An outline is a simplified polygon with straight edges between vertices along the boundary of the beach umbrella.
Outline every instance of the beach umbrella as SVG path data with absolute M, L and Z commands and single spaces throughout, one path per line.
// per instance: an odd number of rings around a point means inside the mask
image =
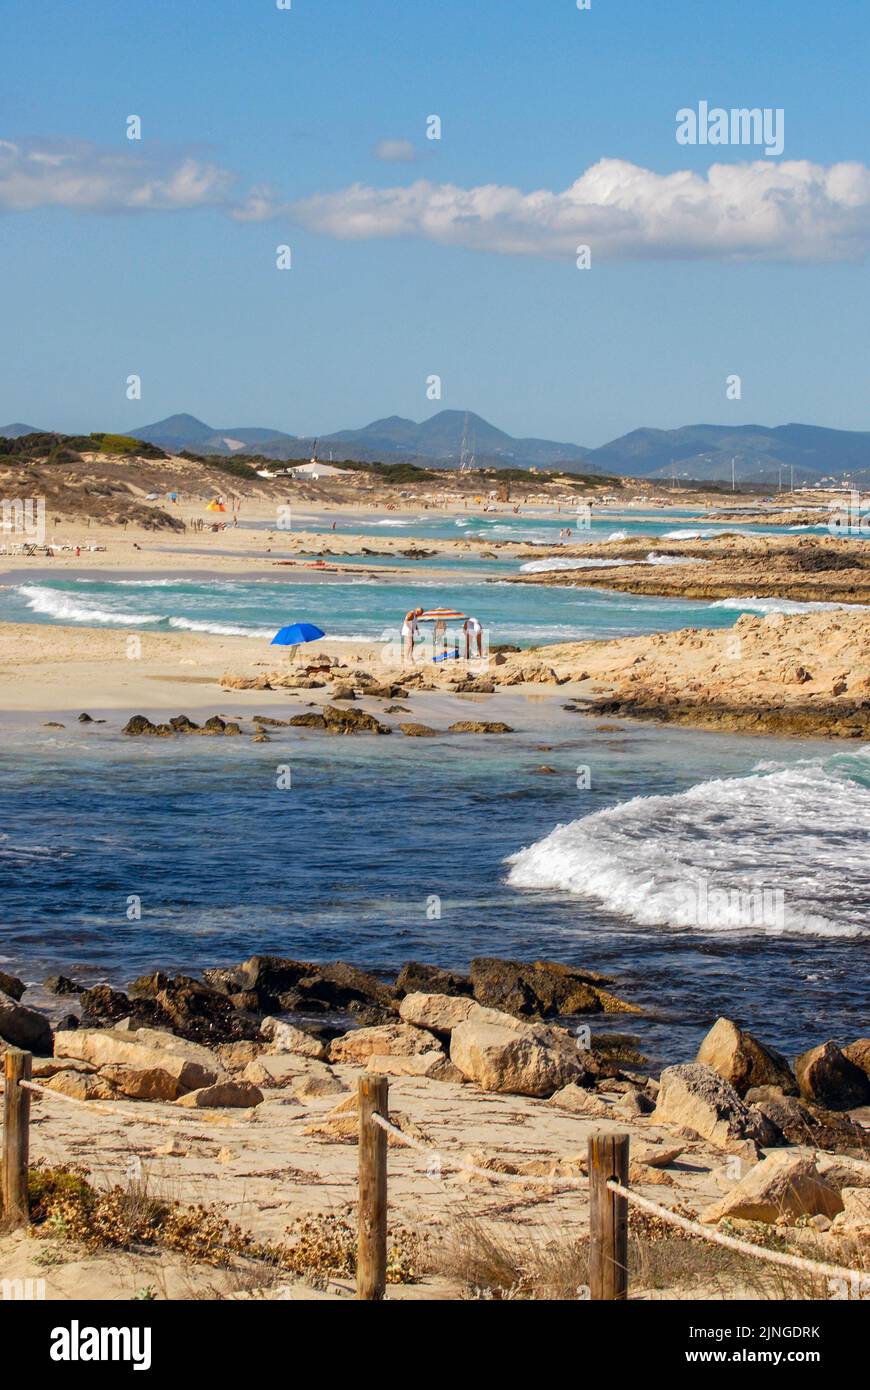
M 294 623 L 279 630 L 271 641 L 271 645 L 278 645 L 293 646 L 317 640 L 326 635 L 319 627 L 309 623 Z

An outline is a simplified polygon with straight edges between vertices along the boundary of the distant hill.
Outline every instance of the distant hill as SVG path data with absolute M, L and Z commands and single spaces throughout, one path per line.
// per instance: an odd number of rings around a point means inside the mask
M 457 464 L 464 439 L 480 466 L 547 467 L 579 465 L 590 452 L 579 445 L 532 438 L 516 439 L 472 412 L 445 410 L 420 423 L 394 415 L 357 429 L 342 430 L 320 437 L 317 449 L 323 458 L 331 451 L 338 457 L 362 461 L 384 461 Z M 262 428 L 237 427 L 217 428 L 187 414 L 178 414 L 143 428 L 129 431 L 133 436 L 169 450 L 193 449 L 210 453 L 256 452 L 260 456 L 282 460 L 308 457 L 314 440 Z
M 638 429 L 591 452 L 589 459 L 603 471 L 659 479 L 675 476 L 707 480 L 730 479 L 732 457 L 737 480 L 776 483 L 782 471 L 783 481 L 789 484 L 793 467 L 795 482 L 814 481 L 826 476 L 839 478 L 843 473 L 870 467 L 870 434 L 794 424 L 770 428 L 756 425 L 736 426 L 694 425 L 672 430 Z
M 11 438 L 18 438 L 30 434 L 39 432 L 35 427 L 17 422 L 4 426 L 0 427 L 0 437 Z
M 152 425 L 129 432 L 131 436 L 173 452 L 194 448 L 207 453 L 239 453 L 266 442 L 291 441 L 294 437 L 273 429 L 240 427 L 222 429 L 211 426 L 189 414 L 182 413 L 173 415 Z
M 667 430 L 639 428 L 596 449 L 533 437 L 513 437 L 473 412 L 442 410 L 420 423 L 394 414 L 357 429 L 343 429 L 318 438 L 318 457 L 361 462 L 448 467 L 457 466 L 464 441 L 479 467 L 547 469 L 644 478 L 657 483 L 672 477 L 710 482 L 730 482 L 733 463 L 737 482 L 774 486 L 828 479 L 840 481 L 848 474 L 856 487 L 866 489 L 870 478 L 870 434 L 795 423 L 770 428 L 758 425 L 731 426 L 698 424 Z M 221 429 L 183 412 L 127 434 L 172 453 L 188 450 L 207 456 L 231 458 L 253 455 L 266 460 L 287 461 L 309 458 L 314 440 L 265 427 L 232 426 Z M 37 431 L 17 422 L 0 428 L 0 437 L 15 439 Z

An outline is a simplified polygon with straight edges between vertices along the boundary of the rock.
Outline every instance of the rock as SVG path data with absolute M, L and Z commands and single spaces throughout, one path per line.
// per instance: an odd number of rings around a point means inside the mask
M 395 991 L 373 975 L 341 961 L 321 965 L 272 956 L 254 956 L 230 971 L 206 971 L 210 984 L 230 991 L 237 990 L 251 992 L 258 999 L 260 1011 L 274 1014 L 303 1008 L 311 1010 L 345 1010 L 356 1013 L 366 1022 L 379 1022 L 386 1018 L 395 1017 L 394 1001 Z
M 820 1214 L 831 1218 L 844 1209 L 844 1203 L 838 1191 L 822 1179 L 811 1156 L 784 1151 L 776 1151 L 754 1166 L 723 1198 L 702 1212 L 700 1219 L 706 1224 L 714 1224 L 725 1217 L 776 1224 L 794 1224 L 799 1218 Z
M 870 1237 L 870 1191 L 867 1187 L 847 1188 L 841 1190 L 840 1195 L 843 1206 L 841 1211 L 834 1217 L 832 1227 L 835 1232 L 860 1232 Z
M 80 1028 L 74 1031 L 58 1032 L 55 1036 L 55 1046 L 59 1055 L 81 1059 L 101 1067 L 119 1065 L 131 1071 L 163 1071 L 184 1091 L 210 1086 L 219 1078 L 220 1070 L 213 1056 L 207 1049 L 168 1033 L 145 1029 L 134 1032 L 124 1032 L 108 1029 Z
M 40 1084 L 51 1090 L 81 1101 L 102 1100 L 113 1100 L 117 1098 L 116 1092 L 108 1079 L 94 1074 L 64 1069 L 41 1081 Z
M 231 1073 L 244 1070 L 246 1066 L 268 1049 L 268 1041 L 264 1040 L 243 1040 L 219 1045 L 216 1049 L 217 1056 L 225 1070 Z
M 373 1054 L 392 1056 L 412 1056 L 433 1050 L 435 1043 L 431 1033 L 405 1022 L 355 1029 L 330 1042 L 328 1055 L 330 1061 L 362 1065 Z
M 270 1016 L 262 1020 L 260 1031 L 262 1036 L 272 1043 L 271 1051 L 275 1053 L 290 1053 L 321 1060 L 327 1057 L 327 1046 L 319 1039 L 293 1025 Z
M 367 1060 L 366 1067 L 369 1072 L 390 1076 L 419 1077 L 460 1084 L 466 1079 L 456 1066 L 451 1063 L 440 1048 L 431 1051 L 409 1055 L 395 1055 L 371 1054 Z
M 214 1044 L 245 1039 L 254 1040 L 259 1034 L 259 1022 L 234 1008 L 233 1001 L 214 988 L 191 977 L 181 975 L 170 978 L 159 971 L 152 975 L 140 977 L 130 985 L 131 999 L 153 1001 L 159 1017 L 181 1036 L 197 1042 Z
M 829 1041 L 804 1053 L 796 1059 L 795 1068 L 802 1095 L 809 1100 L 815 1101 L 831 1110 L 846 1110 L 870 1103 L 870 1077 L 844 1054 L 833 1041 Z
M 632 1086 L 624 1092 L 621 1098 L 616 1104 L 615 1108 L 622 1114 L 628 1116 L 637 1116 L 651 1114 L 655 1107 L 655 1102 L 637 1087 Z
M 444 1037 L 448 1036 L 456 1026 L 470 1018 L 473 1014 L 481 1012 L 481 1006 L 468 997 L 452 997 L 445 994 L 415 992 L 405 996 L 399 1007 L 399 1015 L 404 1022 Z
M 0 993 L 4 994 L 15 1002 L 19 1001 L 24 993 L 26 986 L 20 979 L 0 970 Z
M 631 1144 L 631 1156 L 644 1167 L 663 1168 L 670 1166 L 679 1158 L 684 1151 L 684 1146 L 666 1147 L 647 1144 L 641 1142 Z
M 327 1069 L 324 1073 L 305 1074 L 291 1085 L 291 1092 L 294 1098 L 301 1100 L 314 1099 L 343 1092 L 347 1089 L 337 1076 Z
M 399 723 L 399 728 L 403 735 L 410 737 L 421 737 L 428 738 L 437 736 L 438 731 L 428 726 L 421 723 L 409 722 Z
M 697 1063 L 711 1067 L 734 1087 L 740 1096 L 744 1096 L 749 1088 L 770 1085 L 780 1087 L 785 1093 L 797 1093 L 797 1082 L 785 1058 L 759 1041 L 754 1036 L 738 1027 L 731 1020 L 720 1017 L 701 1042 L 696 1059 Z
M 485 734 L 502 734 L 515 732 L 512 727 L 502 721 L 489 721 L 465 720 L 455 722 L 448 727 L 448 732 L 456 734 L 462 733 Z
M 493 1010 L 482 1010 L 452 1029 L 450 1044 L 450 1059 L 468 1080 L 475 1081 L 483 1090 L 516 1094 L 547 1097 L 572 1081 L 579 1080 L 587 1073 L 580 1055 L 570 1038 L 544 1026 L 524 1023 Z
M 156 731 L 154 724 L 146 717 L 142 715 L 134 715 L 128 721 L 122 730 L 122 734 L 130 736 L 139 736 L 145 734 L 153 735 Z
M 63 1071 L 75 1071 L 85 1074 L 94 1074 L 97 1069 L 93 1064 L 84 1062 L 80 1059 L 60 1057 L 42 1057 L 34 1056 L 32 1060 L 32 1076 L 34 1080 L 40 1080 L 51 1077 Z
M 107 1081 L 120 1093 L 132 1099 L 151 1101 L 174 1101 L 184 1094 L 189 1088 L 182 1084 L 176 1075 L 160 1066 L 146 1067 L 137 1067 L 118 1064 L 107 1064 L 101 1068 L 101 1075 Z
M 135 1025 L 151 1026 L 169 1022 L 151 999 L 134 1002 L 125 994 L 106 985 L 99 985 L 88 989 L 80 990 L 79 997 L 83 1019 L 86 1025 L 100 1023 L 114 1025 L 125 1019 L 132 1019 Z
M 84 987 L 68 977 L 61 974 L 47 978 L 43 983 L 43 987 L 49 992 L 55 995 L 60 996 L 79 994 L 83 992 Z M 2 974 L 0 974 L 0 988 L 4 988 Z
M 611 1116 L 611 1107 L 593 1092 L 587 1091 L 573 1082 L 563 1087 L 550 1097 L 548 1104 L 578 1114 L 594 1118 L 602 1118 Z
M 520 962 L 484 957 L 471 960 L 470 975 L 475 999 L 482 1005 L 522 1017 L 550 1017 L 602 1012 L 640 1011 L 600 987 L 609 980 L 595 972 L 583 971 L 551 961 Z
M 296 1098 L 312 1098 L 344 1092 L 345 1086 L 326 1063 L 290 1053 L 284 1054 L 263 1054 L 248 1065 L 243 1072 L 242 1079 L 267 1089 L 286 1089 Z
M 468 977 L 439 967 L 413 961 L 405 963 L 396 980 L 396 992 L 400 995 L 407 995 L 413 993 L 455 995 L 471 995 L 472 991 L 471 983 Z
M 735 1152 L 735 1146 L 748 1139 L 759 1143 L 764 1142 L 760 1121 L 743 1102 L 732 1085 L 711 1068 L 695 1063 L 666 1067 L 660 1076 L 660 1088 L 652 1118 L 655 1123 L 693 1131 L 716 1146 Z
M 257 1086 L 248 1081 L 228 1079 L 200 1089 L 193 1090 L 178 1099 L 175 1103 L 180 1106 L 192 1108 L 250 1108 L 260 1105 L 264 1098 L 262 1093 Z
M 861 1038 L 843 1048 L 843 1054 L 851 1063 L 862 1071 L 870 1078 L 870 1038 Z M 0 989 L 5 988 L 2 975 L 0 975 Z
M 839 1151 L 857 1146 L 861 1141 L 862 1133 L 849 1117 L 826 1110 L 821 1107 L 792 1096 L 785 1096 L 777 1087 L 752 1088 L 745 1097 L 746 1102 L 752 1104 L 752 1108 L 762 1113 L 777 1129 L 785 1142 L 791 1145 L 811 1145 L 815 1148 Z
M 20 1049 L 43 1055 L 53 1052 L 52 1033 L 48 1020 L 40 1013 L 22 1004 L 16 999 L 5 993 L 0 993 L 0 1039 Z
M 324 729 L 328 733 L 338 735 L 362 733 L 388 734 L 392 732 L 389 726 L 382 723 L 374 716 L 362 710 L 352 709 L 343 709 L 330 705 L 325 705 L 320 713 L 304 714 L 295 716 L 289 721 L 292 726 Z

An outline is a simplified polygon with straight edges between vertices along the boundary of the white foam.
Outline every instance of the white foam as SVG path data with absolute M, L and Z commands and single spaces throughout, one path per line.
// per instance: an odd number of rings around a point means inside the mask
M 628 532 L 624 530 L 618 530 L 611 533 L 607 538 L 608 541 L 622 541 L 628 539 Z
M 207 620 L 189 619 L 181 617 L 173 617 L 168 620 L 170 628 L 181 630 L 231 636 L 237 636 L 272 640 L 275 634 L 276 629 L 251 628 L 232 624 L 224 624 Z
M 548 558 L 526 562 L 520 568 L 521 572 L 540 573 L 601 568 L 611 568 L 617 566 L 637 565 L 644 562 L 635 560 L 616 558 L 594 558 L 560 559 Z
M 16 586 L 16 592 L 24 598 L 32 611 L 65 621 L 95 624 L 139 625 L 163 622 L 162 615 L 133 613 L 121 610 L 107 610 L 94 607 L 62 592 L 34 585 Z
M 510 857 L 508 881 L 515 887 L 566 891 L 596 900 L 607 909 L 648 927 L 692 928 L 707 932 L 748 931 L 753 933 L 856 937 L 870 935 L 865 903 L 870 895 L 870 858 L 864 848 L 870 828 L 870 793 L 866 749 L 855 755 L 839 755 L 826 761 L 808 760 L 773 771 L 754 772 L 747 777 L 701 782 L 684 793 L 639 797 L 556 828 L 548 836 Z M 781 893 L 781 912 L 757 922 L 733 894 Z M 698 917 L 698 885 L 704 882 L 704 913 Z
M 866 605 L 819 601 L 801 601 L 782 598 L 774 598 L 754 596 L 724 598 L 711 603 L 710 607 L 730 610 L 751 610 L 762 614 L 773 613 L 798 613 L 818 611 L 841 611 L 864 610 Z

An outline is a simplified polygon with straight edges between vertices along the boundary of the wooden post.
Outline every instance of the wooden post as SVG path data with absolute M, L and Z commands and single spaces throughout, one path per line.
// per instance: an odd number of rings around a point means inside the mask
M 20 1081 L 32 1079 L 32 1053 L 9 1047 L 5 1055 L 5 1068 L 2 1185 L 2 1209 L 5 1222 L 16 1226 L 29 1224 L 28 1183 L 30 1092 L 20 1086 Z
M 387 1238 L 387 1133 L 371 1120 L 374 1113 L 388 1119 L 388 1079 L 378 1075 L 365 1075 L 359 1079 L 359 1197 L 358 1220 L 357 1299 L 380 1301 L 385 1297 Z
M 628 1287 L 628 1204 L 626 1199 L 610 1191 L 606 1185 L 612 1178 L 624 1186 L 628 1185 L 629 1161 L 629 1136 L 625 1134 L 599 1134 L 590 1135 L 588 1142 L 588 1171 L 590 1195 L 590 1243 L 589 1266 L 590 1296 L 592 1300 L 626 1300 Z

